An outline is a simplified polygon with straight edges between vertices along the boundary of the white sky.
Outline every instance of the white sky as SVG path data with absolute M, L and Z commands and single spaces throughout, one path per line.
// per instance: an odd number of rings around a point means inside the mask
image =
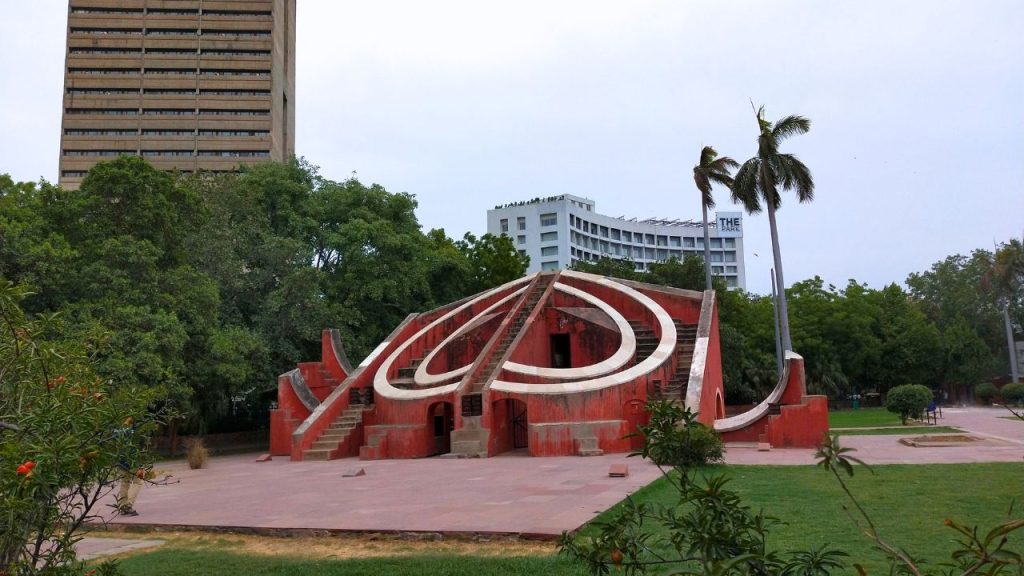
M 699 218 L 701 209 L 690 171 L 705 143 L 742 162 L 755 153 L 756 126 L 749 100 L 766 105 L 770 120 L 796 112 L 812 119 L 812 132 L 787 141 L 784 149 L 799 154 L 816 176 L 816 201 L 801 206 L 788 196 L 778 217 L 787 283 L 818 275 L 840 286 L 852 277 L 878 288 L 954 253 L 966 253 L 1024 233 L 1024 1 L 725 1 L 431 2 L 298 0 L 297 151 L 339 181 L 356 171 L 362 181 L 416 194 L 423 228 L 443 227 L 450 236 L 485 232 L 485 211 L 497 204 L 567 192 L 595 199 L 599 213 L 615 216 Z M 56 179 L 67 3 L 63 0 L 0 0 L 5 18 L 0 43 L 0 170 L 19 180 Z M 766 215 L 744 216 L 748 290 L 766 293 L 771 254 Z M 719 210 L 731 210 L 727 192 L 718 190 Z

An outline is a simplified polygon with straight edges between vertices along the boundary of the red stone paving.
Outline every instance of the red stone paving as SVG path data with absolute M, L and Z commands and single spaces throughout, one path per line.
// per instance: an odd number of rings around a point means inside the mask
M 180 526 L 353 531 L 415 531 L 457 533 L 506 533 L 551 536 L 575 529 L 661 474 L 655 466 L 621 454 L 592 457 L 533 458 L 514 454 L 485 459 L 436 459 L 365 461 L 346 459 L 323 462 L 290 462 L 286 457 L 257 463 L 254 454 L 212 458 L 207 469 L 191 470 L 181 461 L 165 466 L 179 483 L 144 487 L 136 504 L 140 516 L 112 519 L 112 523 Z M 609 478 L 608 471 L 612 464 L 628 464 L 631 474 L 625 478 Z M 365 469 L 365 476 L 342 477 L 353 466 Z
M 211 458 L 208 469 L 190 471 L 182 461 L 165 466 L 180 483 L 144 487 L 136 506 L 140 516 L 112 519 L 113 524 L 349 531 L 416 531 L 454 533 L 496 533 L 552 536 L 577 528 L 659 475 L 658 469 L 647 462 L 620 454 L 591 457 L 531 458 L 519 453 L 484 459 L 435 459 L 368 461 L 345 459 L 326 462 L 291 462 L 284 458 L 258 463 L 254 454 Z M 858 449 L 853 455 L 871 464 L 904 463 L 908 464 L 1016 461 L 1024 460 L 1024 422 L 1000 419 L 1007 412 L 994 408 L 947 409 L 939 423 L 1000 440 L 1001 446 L 918 448 L 898 444 L 900 436 L 844 436 L 843 445 Z M 731 464 L 814 464 L 813 449 L 779 449 L 761 453 L 754 447 L 729 447 L 725 461 Z M 607 473 L 612 464 L 627 464 L 631 473 L 625 478 L 610 478 Z M 365 468 L 366 476 L 343 477 L 344 472 L 356 467 Z

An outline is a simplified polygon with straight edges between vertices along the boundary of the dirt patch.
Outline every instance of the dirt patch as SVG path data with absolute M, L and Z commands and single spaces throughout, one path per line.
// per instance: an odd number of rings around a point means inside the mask
M 898 439 L 900 443 L 912 447 L 945 447 L 968 446 L 972 445 L 979 446 L 1005 446 L 1010 444 L 992 438 L 988 438 L 965 434 L 937 434 L 933 435 L 925 435 Z
M 343 535 L 312 537 L 287 537 L 229 534 L 217 534 L 182 532 L 162 533 L 158 536 L 167 542 L 163 547 L 196 550 L 213 549 L 226 552 L 267 556 L 284 556 L 319 559 L 342 559 L 426 555 L 466 555 L 490 557 L 527 556 L 545 556 L 557 554 L 554 543 L 505 539 L 492 541 L 478 540 L 411 540 L 389 535 L 377 537 L 370 535 L 353 536 Z M 152 534 L 139 534 L 140 538 L 152 537 Z M 104 536 L 93 531 L 89 536 Z M 126 535 L 121 533 L 116 536 L 123 539 Z

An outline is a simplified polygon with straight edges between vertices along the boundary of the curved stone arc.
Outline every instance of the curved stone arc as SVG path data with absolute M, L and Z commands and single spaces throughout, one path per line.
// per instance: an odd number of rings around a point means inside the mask
M 595 378 L 612 372 L 622 367 L 633 358 L 636 350 L 636 341 L 634 332 L 626 319 L 615 309 L 600 299 L 577 288 L 557 282 L 554 289 L 579 298 L 597 307 L 610 316 L 620 332 L 621 336 L 619 348 L 609 357 L 599 362 L 586 366 L 571 368 L 555 368 L 532 366 L 509 361 L 503 363 L 503 370 L 520 374 L 555 379 L 574 379 Z
M 674 323 L 669 313 L 652 299 L 637 290 L 604 277 L 573 271 L 562 271 L 562 275 L 601 285 L 621 293 L 638 302 L 654 314 L 661 328 L 661 335 L 658 346 L 652 354 L 642 362 L 617 373 L 609 374 L 589 380 L 554 384 L 532 384 L 494 380 L 489 388 L 496 391 L 526 394 L 564 394 L 599 390 L 627 383 L 654 370 L 673 355 L 677 342 L 677 335 Z
M 784 368 L 775 388 L 761 403 L 746 412 L 726 418 L 715 420 L 714 425 L 714 431 L 721 433 L 735 431 L 746 427 L 752 424 L 769 413 L 772 404 L 777 404 L 785 391 L 788 384 L 790 373 L 790 360 L 799 360 L 803 358 L 793 351 L 786 350 Z
M 418 367 L 414 375 L 414 383 L 419 386 L 432 386 L 450 379 L 462 376 L 471 369 L 472 364 L 468 364 L 457 369 L 440 374 L 432 374 L 427 372 L 427 367 L 436 355 L 441 350 L 456 338 L 470 331 L 479 325 L 478 321 L 498 307 L 519 296 L 525 291 L 527 287 L 523 287 L 496 302 L 476 315 L 473 320 L 464 324 L 447 337 L 427 355 Z
M 699 412 L 701 400 L 703 396 L 703 382 L 710 342 L 710 337 L 714 314 L 716 295 L 713 290 L 705 290 L 701 299 L 701 307 L 697 330 L 697 336 L 694 342 L 694 349 L 692 353 L 690 371 L 688 376 L 684 399 L 685 406 L 695 413 Z
M 306 409 L 312 412 L 320 405 L 320 402 L 313 393 L 302 375 L 300 370 L 297 368 L 287 373 L 287 376 L 292 389 L 295 393 L 297 397 Z
M 353 368 L 349 360 L 340 336 L 340 330 L 336 329 L 329 329 L 329 335 L 333 353 L 337 362 L 345 373 L 346 377 L 353 372 Z
M 458 387 L 459 382 L 437 387 L 420 390 L 408 390 L 396 388 L 390 385 L 387 374 L 400 354 L 413 343 L 429 331 L 433 326 L 447 320 L 466 309 L 479 302 L 525 282 L 529 282 L 532 276 L 526 276 L 492 289 L 466 302 L 433 321 L 397 347 L 380 366 L 374 376 L 373 385 L 375 392 L 386 398 L 398 400 L 409 400 L 425 398 L 454 391 Z M 523 287 L 520 291 L 527 289 Z

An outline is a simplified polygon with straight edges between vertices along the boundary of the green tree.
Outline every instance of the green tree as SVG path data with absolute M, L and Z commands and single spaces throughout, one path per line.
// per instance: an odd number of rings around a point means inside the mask
M 469 284 L 465 290 L 471 294 L 498 286 L 523 276 L 529 264 L 530 260 L 528 256 L 520 254 L 514 245 L 510 236 L 486 234 L 479 238 L 470 233 L 466 233 L 461 240 L 455 243 L 459 250 L 467 260 L 470 272 Z
M 773 123 L 765 119 L 764 106 L 755 111 L 759 129 L 757 155 L 744 162 L 736 173 L 732 190 L 734 201 L 742 204 L 749 214 L 760 213 L 762 201 L 767 208 L 773 251 L 773 257 L 778 287 L 778 301 L 782 344 L 785 350 L 792 350 L 785 285 L 776 219 L 776 212 L 781 206 L 780 190 L 794 190 L 800 203 L 813 201 L 814 183 L 810 170 L 795 155 L 780 152 L 779 144 L 791 136 L 806 133 L 810 128 L 810 121 L 802 116 L 792 115 Z
M 944 353 L 942 336 L 937 327 L 926 318 L 924 314 L 903 289 L 894 283 L 871 295 L 879 312 L 877 327 L 878 338 L 881 346 L 876 363 L 869 369 L 879 393 L 885 394 L 890 388 L 903 382 L 917 382 L 937 388 L 941 383 Z
M 733 179 L 730 172 L 740 166 L 737 162 L 728 156 L 719 157 L 713 146 L 704 146 L 701 152 L 699 163 L 693 167 L 693 175 L 696 186 L 701 193 L 704 246 L 705 289 L 712 289 L 712 283 L 710 257 L 710 245 L 708 227 L 708 209 L 716 206 L 712 192 L 712 184 L 716 183 L 731 189 L 733 185 Z
M 686 254 L 682 260 L 673 257 L 665 261 L 650 263 L 648 273 L 643 277 L 643 281 L 666 286 L 697 291 L 703 291 L 705 287 L 705 279 L 702 274 L 706 266 L 702 258 L 693 254 Z M 714 283 L 707 285 L 721 292 L 727 290 L 723 281 L 719 281 L 716 286 Z
M 599 260 L 590 262 L 581 260 L 578 260 L 572 264 L 571 269 L 582 272 L 635 281 L 644 281 L 644 273 L 636 271 L 634 262 L 627 259 L 612 258 L 607 256 L 602 256 Z
M 911 296 L 929 320 L 933 322 L 944 335 L 952 329 L 961 334 L 970 332 L 981 341 L 988 352 L 989 360 L 982 371 L 986 376 L 1000 374 L 1009 361 L 999 361 L 1006 348 L 1004 327 L 996 293 L 991 289 L 992 253 L 985 250 L 974 250 L 970 256 L 952 255 L 932 265 L 928 271 L 909 275 L 906 281 Z

